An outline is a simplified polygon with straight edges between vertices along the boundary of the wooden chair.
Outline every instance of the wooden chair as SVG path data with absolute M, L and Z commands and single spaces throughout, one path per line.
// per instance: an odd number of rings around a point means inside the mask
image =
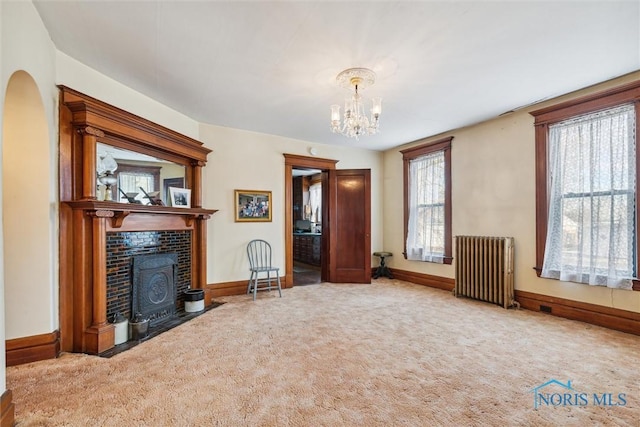
M 272 257 L 270 244 L 264 240 L 256 239 L 249 242 L 247 246 L 247 252 L 250 264 L 250 268 L 251 274 L 246 294 L 253 293 L 253 300 L 255 301 L 258 290 L 265 290 L 278 289 L 279 296 L 282 297 L 280 277 L 279 274 L 279 268 L 272 266 Z

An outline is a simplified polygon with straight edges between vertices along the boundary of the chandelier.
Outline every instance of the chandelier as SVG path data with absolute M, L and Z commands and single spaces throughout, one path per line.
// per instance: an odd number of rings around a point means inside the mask
M 373 98 L 369 117 L 365 114 L 362 100 L 359 90 L 374 84 L 375 80 L 375 73 L 371 70 L 364 68 L 350 68 L 339 73 L 336 78 L 337 83 L 341 86 L 347 88 L 354 87 L 354 92 L 351 98 L 345 98 L 344 120 L 341 123 L 340 106 L 335 104 L 331 106 L 331 128 L 334 133 L 340 133 L 348 137 L 354 137 L 357 141 L 360 135 L 371 135 L 379 132 L 379 119 L 381 112 L 381 98 Z

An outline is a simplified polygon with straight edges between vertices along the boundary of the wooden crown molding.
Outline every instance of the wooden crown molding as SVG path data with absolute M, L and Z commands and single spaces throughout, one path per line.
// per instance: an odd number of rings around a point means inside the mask
M 193 159 L 203 166 L 206 162 L 207 156 L 212 150 L 204 147 L 203 143 L 174 131 L 74 90 L 63 85 L 59 85 L 61 96 L 61 101 L 71 111 L 73 124 L 86 132 L 99 137 L 111 136 L 122 139 L 130 140 L 154 150 L 159 149 L 172 155 L 176 154 Z M 89 132 L 103 132 L 102 136 Z

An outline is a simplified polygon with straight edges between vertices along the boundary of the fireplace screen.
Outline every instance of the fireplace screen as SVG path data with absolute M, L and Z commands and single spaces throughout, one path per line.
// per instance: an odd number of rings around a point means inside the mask
M 132 303 L 131 312 L 133 317 L 137 313 L 150 320 L 150 326 L 154 326 L 175 316 L 176 312 L 177 254 L 172 253 L 160 254 L 137 256 L 133 257 L 132 292 Z

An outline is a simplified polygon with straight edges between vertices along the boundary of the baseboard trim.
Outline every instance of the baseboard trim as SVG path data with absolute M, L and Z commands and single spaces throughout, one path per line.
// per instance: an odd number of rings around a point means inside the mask
M 59 331 L 56 330 L 50 333 L 20 338 L 12 339 L 6 341 L 6 362 L 7 366 L 13 366 L 36 361 L 51 359 L 58 357 L 60 353 L 60 340 Z
M 519 290 L 515 290 L 515 298 L 523 309 L 541 312 L 541 307 L 544 307 L 544 312 L 556 316 L 584 322 L 631 334 L 640 335 L 640 313 L 555 297 Z M 392 273 L 395 279 L 407 281 L 413 283 L 450 291 L 455 288 L 455 279 L 402 270 L 393 268 Z
M 455 283 L 455 279 L 408 271 L 393 268 L 391 271 L 394 278 L 395 279 L 406 281 L 413 283 L 436 288 L 451 291 L 454 289 Z
M 581 302 L 524 291 L 519 290 L 515 290 L 515 298 L 520 304 L 522 308 L 545 313 L 569 319 L 576 320 L 636 335 L 640 335 L 640 313 Z
M 15 425 L 15 407 L 12 401 L 12 394 L 11 390 L 7 390 L 0 396 L 0 427 L 10 427 Z
M 248 279 L 245 280 L 228 282 L 223 282 L 211 284 L 207 284 L 205 290 L 207 294 L 207 298 L 211 297 L 212 299 L 218 297 L 225 296 L 240 295 L 247 294 Z M 280 276 L 281 283 L 281 287 L 284 289 L 288 287 L 287 282 L 284 276 Z

